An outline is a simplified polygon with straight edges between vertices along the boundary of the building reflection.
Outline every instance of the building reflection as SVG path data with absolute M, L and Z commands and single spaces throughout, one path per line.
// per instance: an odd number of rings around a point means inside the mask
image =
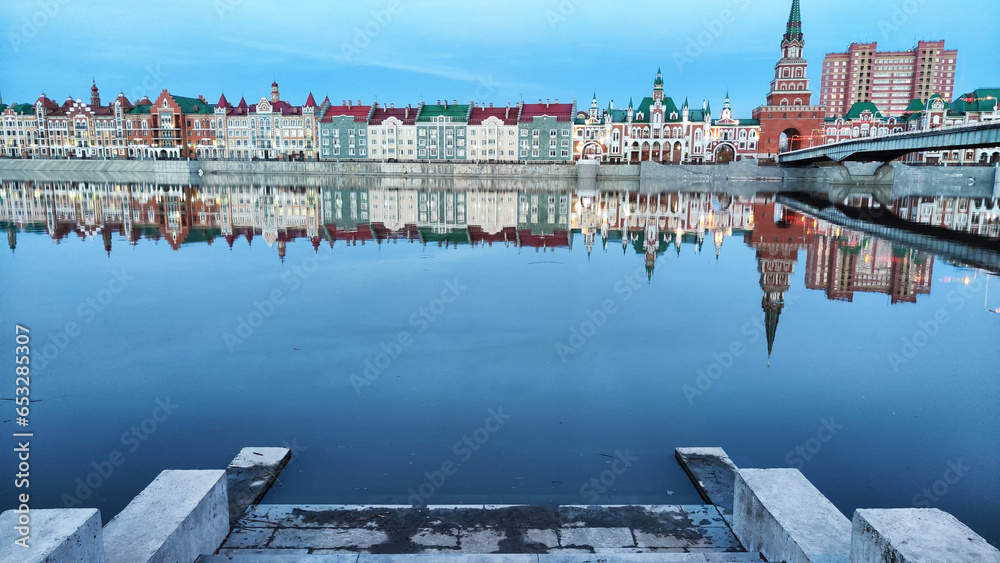
M 546 191 L 535 186 L 461 190 L 451 186 L 406 187 L 379 181 L 357 181 L 329 187 L 244 184 L 186 186 L 141 183 L 36 182 L 7 181 L 0 191 L 0 222 L 5 223 L 10 249 L 15 250 L 18 231 L 45 232 L 57 243 L 72 235 L 86 239 L 101 239 L 108 254 L 115 242 L 165 241 L 174 251 L 187 244 L 212 244 L 221 237 L 230 248 L 243 237 L 250 246 L 258 236 L 284 260 L 288 243 L 304 239 L 317 251 L 321 244 L 350 246 L 403 242 L 450 248 L 500 245 L 543 252 L 563 248 L 572 249 L 575 237 L 581 238 L 587 253 L 615 248 L 643 256 L 648 278 L 653 278 L 658 258 L 668 252 L 713 252 L 718 260 L 727 241 L 738 235 L 756 251 L 765 311 L 777 321 L 800 249 L 805 251 L 805 287 L 826 292 L 828 299 L 851 302 L 857 292 L 888 294 L 892 303 L 911 302 L 930 291 L 934 256 L 791 211 L 767 194 L 744 196 L 715 193 L 670 192 L 647 194 L 612 190 L 580 195 L 569 189 Z M 920 196 L 895 200 L 889 210 L 903 219 L 996 240 L 1000 226 L 998 200 L 978 198 Z M 879 205 L 870 198 L 853 197 L 849 204 L 859 207 Z

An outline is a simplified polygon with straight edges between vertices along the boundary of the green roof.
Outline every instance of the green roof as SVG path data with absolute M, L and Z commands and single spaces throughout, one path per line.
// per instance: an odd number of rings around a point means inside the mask
M 186 114 L 214 114 L 215 106 L 204 101 L 198 98 L 194 98 L 172 95 L 171 96 L 179 106 L 182 112 Z
M 920 99 L 913 99 L 908 106 L 904 112 L 910 113 L 915 112 L 919 112 L 924 111 L 925 107 L 923 103 Z
M 1000 98 L 1000 89 L 994 88 L 981 88 L 969 93 L 964 94 L 960 96 L 951 104 L 951 108 L 959 113 L 993 111 L 996 107 L 998 98 Z
M 470 105 L 466 104 L 455 104 L 446 106 L 442 105 L 424 105 L 417 120 L 417 123 L 430 122 L 432 117 L 451 117 L 451 122 L 465 123 L 469 114 Z
M 0 103 L 0 112 L 2 112 L 6 110 L 8 106 L 9 105 L 5 104 Z
M 450 242 L 456 244 L 469 244 L 469 235 L 467 228 L 457 227 L 451 228 L 444 232 L 435 232 L 435 229 L 428 227 L 418 227 L 418 231 L 422 240 L 424 243 L 433 242 Z
M 850 120 L 859 119 L 864 111 L 869 111 L 876 118 L 880 119 L 883 117 L 875 104 L 871 102 L 859 102 L 852 105 L 845 118 Z
M 11 108 L 15 113 L 23 115 L 35 115 L 35 109 L 32 104 L 24 103 L 11 105 Z
M 665 97 L 662 102 L 665 114 L 664 121 L 681 121 L 682 115 L 670 97 Z M 651 97 L 645 97 L 640 104 L 638 108 L 636 108 L 636 112 L 642 112 L 643 116 L 641 120 L 637 119 L 634 121 L 644 123 L 650 121 L 651 108 L 654 102 Z M 675 112 L 677 113 L 677 119 L 672 119 L 670 115 Z
M 137 105 L 127 112 L 129 114 L 149 114 L 151 106 L 143 104 Z

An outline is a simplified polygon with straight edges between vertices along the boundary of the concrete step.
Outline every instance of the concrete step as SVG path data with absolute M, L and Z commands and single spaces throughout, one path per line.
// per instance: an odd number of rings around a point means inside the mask
M 242 549 L 240 552 L 201 556 L 195 563 L 746 563 L 763 561 L 757 554 L 743 553 L 653 553 L 604 555 L 596 554 L 332 554 L 276 553 L 284 550 L 259 550 L 251 552 Z
M 240 550 L 301 550 L 305 553 L 346 553 L 454 555 L 459 554 L 541 554 L 564 555 L 591 554 L 643 554 L 667 552 L 723 553 L 744 551 L 717 508 L 711 505 L 667 506 L 513 506 L 507 505 L 451 506 L 257 505 L 248 509 L 221 547 L 219 553 L 239 554 Z

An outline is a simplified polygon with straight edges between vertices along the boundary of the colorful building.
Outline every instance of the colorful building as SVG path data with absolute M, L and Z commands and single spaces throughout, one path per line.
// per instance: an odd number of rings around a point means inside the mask
M 422 106 L 416 119 L 417 147 L 417 160 L 465 160 L 467 156 L 467 128 L 472 107 L 470 104 L 448 103 L 446 99 L 443 104 L 439 100 L 438 104 Z M 377 139 L 372 138 L 373 143 Z
M 548 101 L 532 104 L 521 104 L 518 119 L 518 136 L 519 142 L 518 159 L 522 161 L 573 161 L 573 128 L 575 113 L 575 103 L 559 103 L 557 98 L 552 104 Z
M 361 152 L 362 147 L 358 144 L 358 140 L 362 137 L 368 138 L 366 134 L 358 135 L 359 131 L 366 131 L 376 107 L 372 105 L 354 104 L 349 101 L 342 101 L 341 105 L 332 105 L 328 106 L 319 121 L 319 158 L 324 159 L 340 159 L 363 158 L 367 155 Z
M 947 50 L 943 41 L 919 41 L 913 50 L 898 52 L 878 52 L 876 43 L 852 43 L 846 52 L 826 54 L 822 69 L 821 103 L 830 115 L 844 115 L 853 104 L 869 102 L 874 103 L 886 116 L 899 116 L 905 112 L 913 99 L 926 103 L 934 93 L 951 100 L 954 90 L 954 81 L 958 54 L 956 50 Z

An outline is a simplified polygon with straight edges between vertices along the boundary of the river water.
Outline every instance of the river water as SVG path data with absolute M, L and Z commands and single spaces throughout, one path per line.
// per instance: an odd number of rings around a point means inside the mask
M 979 257 L 997 254 L 998 200 L 933 196 L 901 198 L 881 211 L 958 233 L 981 251 L 974 260 L 958 251 L 940 254 L 909 244 L 905 229 L 892 241 L 806 214 L 775 194 L 598 191 L 581 195 L 570 190 L 361 187 L 211 186 L 6 182 L 0 195 L 10 252 L 0 253 L 2 348 L 8 370 L 0 396 L 14 398 L 14 324 L 31 329 L 31 507 L 96 506 L 107 521 L 163 469 L 223 468 L 243 446 L 287 446 L 295 455 L 265 503 L 587 503 L 696 504 L 702 502 L 672 455 L 676 446 L 722 446 L 739 467 L 797 467 L 850 518 L 855 508 L 931 506 L 950 512 L 996 545 L 1000 542 L 1000 382 L 1000 280 Z M 5 436 L 17 431 L 13 401 L 2 402 Z M 3 507 L 14 505 L 13 478 L 3 477 Z M 853 197 L 851 206 L 879 208 L 870 198 Z

